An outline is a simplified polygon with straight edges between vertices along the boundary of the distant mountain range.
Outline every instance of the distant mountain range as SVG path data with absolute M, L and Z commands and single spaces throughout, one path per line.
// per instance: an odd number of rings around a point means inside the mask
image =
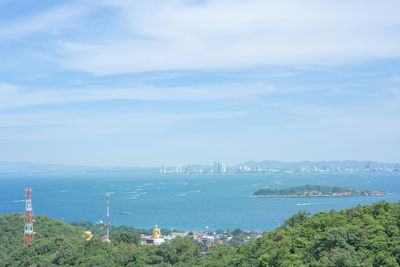
M 73 173 L 96 172 L 139 172 L 148 173 L 159 172 L 160 166 L 154 167 L 105 166 L 80 166 L 60 164 L 50 164 L 26 162 L 12 162 L 0 161 L 0 174 L 11 173 Z M 289 162 L 268 160 L 258 162 L 254 161 L 250 161 L 240 164 L 232 165 L 227 168 L 240 168 L 240 166 L 246 166 L 252 169 L 256 168 L 273 169 L 285 170 L 286 169 L 314 168 L 316 167 L 320 169 L 329 168 L 349 168 L 353 169 L 380 168 L 398 168 L 400 164 L 394 163 L 387 163 L 372 161 L 355 161 L 351 160 L 341 161 L 311 161 Z M 190 168 L 199 169 L 212 169 L 214 165 L 195 165 L 190 165 Z M 173 166 L 166 166 L 166 168 L 173 168 Z

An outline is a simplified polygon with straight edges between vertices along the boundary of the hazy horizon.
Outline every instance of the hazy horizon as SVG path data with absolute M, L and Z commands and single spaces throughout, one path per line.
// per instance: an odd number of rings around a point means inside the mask
M 203 163 L 195 162 L 187 162 L 174 165 L 175 164 L 162 163 L 155 165 L 93 165 L 77 164 L 77 165 L 62 163 L 32 162 L 34 161 L 0 161 L 0 164 L 17 164 L 50 165 L 56 165 L 70 167 L 82 167 L 97 168 L 95 167 L 104 168 L 119 168 L 117 167 L 126 168 L 159 168 L 163 166 L 169 168 L 173 167 L 196 166 L 205 166 L 212 167 L 216 162 L 221 163 L 227 166 L 227 167 L 231 167 L 240 165 L 244 166 L 250 163 L 257 164 L 261 164 L 267 162 L 273 162 L 287 164 L 310 163 L 331 163 L 335 162 L 342 163 L 348 162 L 357 163 L 376 163 L 390 165 L 396 165 L 400 164 L 399 162 L 387 162 L 367 160 L 320 160 L 314 161 L 310 160 L 288 161 L 282 161 L 276 160 L 269 159 L 265 160 L 256 161 L 252 160 L 246 160 L 238 162 L 231 163 L 227 163 L 222 160 L 218 160 L 207 162 L 201 162 Z
M 357 159 L 362 161 L 399 162 L 400 134 L 400 2 L 396 0 L 370 1 L 308 1 L 210 1 L 204 0 L 144 1 L 20 1 L 0 0 L 0 161 L 21 161 L 54 164 L 103 166 L 139 166 L 180 165 L 189 163 L 208 164 L 218 160 L 230 165 L 250 159 L 258 161 L 270 158 L 287 162 L 307 160 Z

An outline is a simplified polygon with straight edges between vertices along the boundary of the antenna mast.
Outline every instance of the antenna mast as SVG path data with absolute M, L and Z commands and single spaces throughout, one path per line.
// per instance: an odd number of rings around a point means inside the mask
M 24 237 L 24 244 L 28 243 L 32 241 L 34 237 L 33 226 L 33 222 L 31 194 L 32 190 L 31 188 L 26 188 L 25 190 L 27 194 L 26 200 L 25 217 Z
M 107 191 L 107 229 L 106 240 L 110 240 L 109 237 L 109 194 Z

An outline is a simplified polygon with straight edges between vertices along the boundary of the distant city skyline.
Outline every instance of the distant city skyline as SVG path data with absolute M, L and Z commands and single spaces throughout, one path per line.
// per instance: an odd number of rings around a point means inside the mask
M 272 159 L 289 162 L 307 160 L 313 161 L 354 159 L 363 161 L 400 162 L 400 15 L 400 0 L 368 1 L 311 1 L 306 3 L 297 1 L 212 1 L 208 0 L 144 1 L 23 1 L 0 0 L 0 161 L 33 162 L 75 165 L 108 166 L 181 166 L 188 163 L 209 164 L 219 160 L 228 166 L 251 159 L 257 161 Z
M 258 161 L 249 161 L 228 165 L 220 161 L 215 161 L 214 163 L 202 164 L 191 163 L 187 164 L 175 165 L 147 166 L 136 166 L 110 165 L 102 166 L 54 164 L 27 162 L 14 162 L 0 161 L 0 173 L 15 172 L 55 172 L 60 171 L 75 172 L 98 171 L 136 171 L 153 170 L 153 173 L 168 174 L 186 174 L 190 173 L 205 174 L 213 173 L 214 174 L 237 173 L 265 173 L 284 172 L 288 173 L 295 172 L 385 172 L 400 172 L 400 163 L 368 161 L 356 161 L 352 160 L 338 161 L 305 161 L 289 162 L 270 160 Z

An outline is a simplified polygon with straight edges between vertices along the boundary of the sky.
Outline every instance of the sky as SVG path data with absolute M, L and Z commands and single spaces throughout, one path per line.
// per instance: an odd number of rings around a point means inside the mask
M 0 161 L 22 161 L 79 165 L 136 166 L 182 165 L 191 163 L 208 164 L 218 160 L 229 165 L 251 160 L 274 160 L 289 161 L 312 160 L 371 160 L 400 163 L 400 1 L 396 0 L 306 0 L 145 0 L 112 0 L 82 1 L 0 0 Z

